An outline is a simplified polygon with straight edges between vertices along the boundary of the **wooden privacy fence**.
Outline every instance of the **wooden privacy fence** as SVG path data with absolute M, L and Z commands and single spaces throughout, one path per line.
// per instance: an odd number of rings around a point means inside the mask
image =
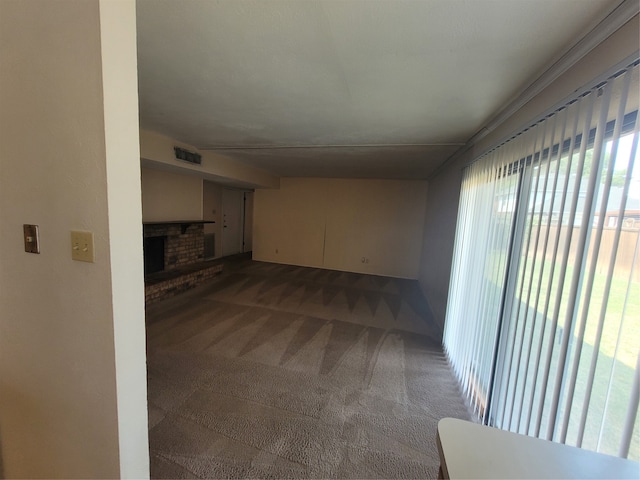
M 622 228 L 617 249 L 616 262 L 614 273 L 616 277 L 622 277 L 630 275 L 633 269 L 632 281 L 636 282 L 640 281 L 640 258 L 634 260 L 639 239 L 640 229 L 636 228 Z M 606 275 L 609 267 L 609 263 L 614 243 L 616 229 L 605 227 L 602 232 L 602 238 L 600 243 L 596 273 Z M 569 253 L 569 265 L 575 265 L 577 243 L 580 227 L 573 227 L 572 238 Z M 555 238 L 559 225 L 546 226 L 542 225 L 541 239 L 546 233 L 545 229 L 549 227 L 549 239 Z M 570 230 L 567 226 L 562 226 L 560 238 L 560 252 L 566 243 L 567 237 Z M 589 241 L 588 262 L 592 257 L 594 242 L 594 237 L 597 229 L 593 227 L 590 243 Z M 553 249 L 547 249 L 545 260 L 553 261 Z M 538 255 L 543 254 L 543 242 L 538 242 Z

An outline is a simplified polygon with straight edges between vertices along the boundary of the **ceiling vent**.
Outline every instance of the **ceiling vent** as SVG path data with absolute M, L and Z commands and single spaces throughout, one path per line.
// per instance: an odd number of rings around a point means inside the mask
M 201 155 L 197 153 L 191 152 L 188 151 L 179 147 L 174 147 L 174 150 L 176 159 L 185 161 L 194 164 L 201 165 Z

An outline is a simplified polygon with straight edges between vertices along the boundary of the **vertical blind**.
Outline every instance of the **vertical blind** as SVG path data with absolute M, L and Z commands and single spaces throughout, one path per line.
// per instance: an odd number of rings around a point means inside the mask
M 639 67 L 636 61 L 478 158 L 464 170 L 443 344 L 455 373 L 478 418 L 487 425 L 640 461 L 640 422 L 638 414 L 640 390 L 640 158 L 638 147 Z

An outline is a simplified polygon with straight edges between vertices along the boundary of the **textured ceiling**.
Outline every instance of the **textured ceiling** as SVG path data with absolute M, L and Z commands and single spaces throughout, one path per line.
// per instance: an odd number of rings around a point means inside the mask
M 171 0 L 137 0 L 140 116 L 141 127 L 164 134 L 202 149 L 211 149 L 282 176 L 424 178 L 469 139 L 485 122 L 619 3 L 613 0 Z

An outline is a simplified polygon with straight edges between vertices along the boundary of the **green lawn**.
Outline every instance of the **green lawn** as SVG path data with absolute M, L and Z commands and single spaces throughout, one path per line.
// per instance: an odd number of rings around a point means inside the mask
M 590 394 L 586 426 L 582 447 L 595 450 L 600 442 L 599 451 L 617 455 L 620 437 L 626 417 L 640 343 L 640 282 L 629 282 L 629 274 L 613 275 L 598 351 L 595 379 Z M 560 333 L 568 326 L 569 304 L 569 289 L 574 271 L 573 266 L 567 266 L 561 297 L 557 296 L 561 279 L 561 265 L 538 261 L 539 267 L 532 274 L 530 268 L 524 272 L 526 281 L 520 299 L 533 303 L 536 298 L 538 281 L 542 272 L 541 294 L 539 303 L 531 305 L 533 311 L 521 308 L 519 318 L 521 327 L 526 315 L 528 324 L 524 331 L 520 329 L 516 332 L 528 342 L 533 334 L 534 347 L 538 345 L 548 289 L 552 289 L 546 317 L 548 322 L 559 300 L 558 334 L 555 339 L 550 371 L 552 377 L 547 388 L 549 393 L 557 374 Z M 585 308 L 587 309 L 584 338 L 582 343 L 567 435 L 567 444 L 575 443 L 582 410 L 587 400 L 587 383 L 595 346 L 601 307 L 603 302 L 606 279 L 606 273 L 595 273 L 591 293 L 587 296 L 585 290 L 588 279 L 583 279 L 581 296 L 578 301 L 579 306 L 570 344 L 570 369 L 574 364 L 575 356 L 579 346 L 577 337 Z M 631 447 L 630 458 L 640 460 L 639 435 L 636 434 Z M 547 329 L 543 338 L 543 363 L 549 346 L 551 331 Z M 565 407 L 568 391 L 564 391 L 561 400 L 561 416 Z M 531 377 L 528 382 L 518 388 L 530 388 L 534 381 Z M 547 394 L 544 411 L 548 412 L 551 402 Z M 548 420 L 543 413 L 543 432 Z M 529 282 L 533 289 L 529 297 Z M 553 282 L 549 282 L 553 269 Z M 541 384 L 538 377 L 537 388 Z
M 623 425 L 625 421 L 640 343 L 640 282 L 630 282 L 628 272 L 614 272 L 604 320 L 595 376 L 590 398 L 585 432 L 582 447 L 595 450 L 600 441 L 599 451 L 617 456 Z M 531 365 L 527 372 L 527 379 L 521 378 L 516 387 L 516 404 L 522 399 L 526 413 L 529 405 L 527 398 L 534 397 L 534 412 L 538 410 L 547 354 L 551 339 L 550 320 L 557 306 L 559 313 L 557 331 L 550 368 L 550 376 L 543 413 L 542 432 L 546 428 L 554 383 L 558 368 L 557 356 L 562 330 L 565 326 L 570 286 L 574 272 L 573 264 L 567 266 L 565 277 L 560 291 L 561 264 L 536 258 L 537 267 L 532 273 L 530 268 L 533 258 L 531 254 L 527 259 L 527 266 L 520 265 L 517 293 L 520 305 L 516 344 L 522 339 L 524 351 L 519 369 L 523 373 L 526 358 L 534 359 L 541 341 L 543 349 L 537 377 L 534 382 L 535 365 Z M 594 274 L 592 294 L 586 295 L 587 278 L 583 278 L 578 311 L 570 344 L 569 369 L 570 373 L 578 346 L 579 325 L 585 308 L 587 313 L 573 398 L 566 440 L 568 444 L 575 444 L 587 388 L 587 380 L 594 351 L 601 307 L 604 300 L 606 271 Z M 629 458 L 640 460 L 639 418 L 636 422 Z M 561 415 L 563 415 L 568 393 L 565 389 L 561 398 Z M 549 304 L 545 304 L 548 290 L 551 290 Z M 520 283 L 523 277 L 525 287 L 520 291 Z M 546 322 L 547 326 L 543 336 L 541 328 Z M 542 275 L 540 293 L 537 286 Z M 497 258 L 495 254 L 494 260 L 488 259 L 490 266 Z M 516 351 L 516 359 L 520 356 L 521 351 Z M 553 269 L 553 282 L 549 282 Z
M 640 282 L 630 282 L 628 273 L 620 274 L 614 271 L 609 297 L 607 301 L 606 310 L 599 350 L 603 354 L 614 357 L 623 364 L 635 369 L 640 341 Z M 594 346 L 601 307 L 604 300 L 604 292 L 606 281 L 606 273 L 595 273 L 591 294 L 587 297 L 584 291 L 588 279 L 583 279 L 583 291 L 581 295 L 579 312 L 573 334 L 578 334 L 578 323 L 581 319 L 584 308 L 588 308 L 584 337 L 584 342 Z M 567 265 L 564 285 L 560 299 L 559 326 L 564 327 L 567 311 L 570 283 L 574 273 L 573 265 Z M 560 278 L 560 265 L 556 264 L 551 285 L 551 302 L 548 314 L 552 313 L 558 299 L 558 286 Z M 543 268 L 542 276 L 541 299 L 546 297 L 549 286 L 549 278 L 553 264 L 549 261 L 539 262 Z M 533 280 L 534 290 L 530 298 L 535 298 L 537 283 L 540 277 L 540 269 L 533 271 Z M 542 299 L 535 309 L 542 313 L 544 306 Z M 616 352 L 620 328 L 622 328 L 621 341 Z M 526 299 L 527 289 L 525 288 L 522 297 Z M 526 273 L 528 279 L 531 273 L 529 269 Z

